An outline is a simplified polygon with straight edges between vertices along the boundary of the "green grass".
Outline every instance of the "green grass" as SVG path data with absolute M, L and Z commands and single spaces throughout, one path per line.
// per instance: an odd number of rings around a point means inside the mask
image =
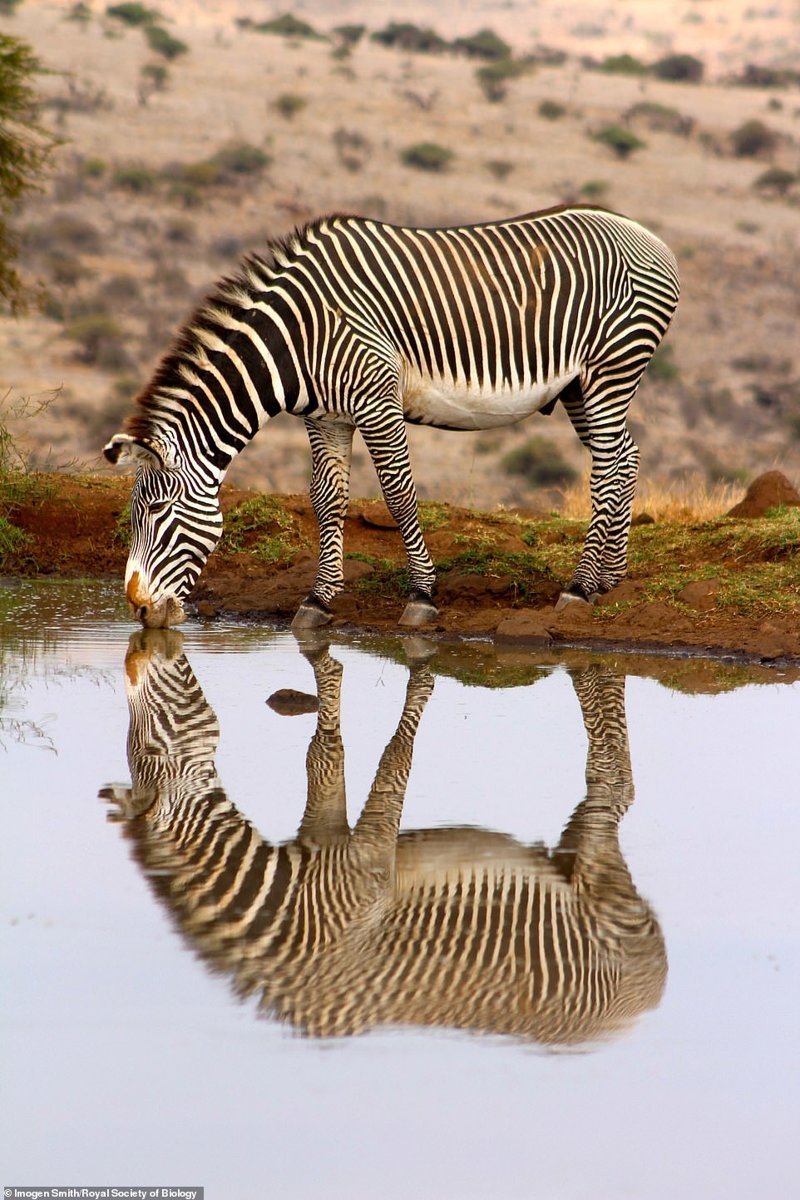
M 223 534 L 218 549 L 224 553 L 240 553 L 245 551 L 261 561 L 267 563 L 291 560 L 306 544 L 295 519 L 274 496 L 258 495 L 241 502 L 226 515 Z

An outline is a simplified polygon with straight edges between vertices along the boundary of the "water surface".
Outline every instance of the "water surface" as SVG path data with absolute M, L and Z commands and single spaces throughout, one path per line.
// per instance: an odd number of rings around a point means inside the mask
M 5 1097 L 3 1183 L 203 1184 L 208 1197 L 510 1197 L 783 1197 L 794 1189 L 797 1068 L 796 740 L 800 687 L 787 673 L 583 654 L 564 656 L 442 648 L 430 659 L 415 641 L 298 646 L 292 636 L 261 628 L 193 625 L 180 635 L 133 638 L 111 591 L 25 584 L 0 590 L 0 777 L 5 831 L 2 872 Z M 285 712 L 310 705 L 285 696 L 287 688 L 318 698 L 319 711 Z

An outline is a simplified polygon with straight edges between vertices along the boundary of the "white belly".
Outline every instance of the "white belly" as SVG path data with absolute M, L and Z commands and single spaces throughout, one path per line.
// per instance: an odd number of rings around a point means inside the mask
M 518 422 L 541 408 L 561 392 L 568 383 L 578 375 L 579 367 L 574 370 L 541 383 L 532 383 L 524 388 L 503 387 L 499 389 L 474 385 L 442 378 L 428 378 L 416 372 L 409 372 L 403 391 L 403 408 L 406 421 L 459 430 L 482 430 Z

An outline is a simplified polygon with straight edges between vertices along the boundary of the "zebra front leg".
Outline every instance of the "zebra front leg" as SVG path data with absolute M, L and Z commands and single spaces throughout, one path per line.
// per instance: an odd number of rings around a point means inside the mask
M 435 621 L 438 611 L 433 599 L 435 571 L 424 541 L 418 515 L 416 491 L 412 474 L 406 428 L 402 414 L 399 409 L 377 420 L 359 421 L 359 427 L 373 462 L 386 504 L 399 527 L 403 540 L 411 583 L 409 598 L 399 623 L 406 627 L 418 627 Z
M 317 573 L 313 589 L 300 605 L 292 623 L 292 629 L 308 629 L 327 624 L 332 618 L 330 602 L 343 587 L 343 525 L 348 505 L 350 469 L 354 426 L 346 421 L 308 418 L 305 422 L 312 453 L 312 474 L 310 495 L 319 530 L 319 557 Z

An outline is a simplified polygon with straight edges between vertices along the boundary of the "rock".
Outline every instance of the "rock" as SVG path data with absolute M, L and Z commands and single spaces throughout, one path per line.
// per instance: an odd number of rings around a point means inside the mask
M 771 509 L 782 505 L 793 506 L 800 506 L 800 495 L 785 475 L 779 471 L 773 470 L 758 476 L 750 485 L 743 500 L 732 508 L 726 515 L 746 519 L 762 517 Z
M 289 688 L 282 688 L 272 694 L 266 701 L 267 705 L 280 715 L 299 715 L 318 711 L 319 704 L 317 696 Z
M 632 519 L 631 526 L 637 526 L 656 524 L 655 518 L 650 514 L 646 512 L 641 512 Z
M 345 559 L 343 566 L 343 575 L 345 584 L 348 584 L 368 576 L 374 573 L 375 569 L 374 565 L 357 559 Z
M 701 611 L 707 611 L 715 607 L 715 598 L 721 587 L 721 580 L 715 578 L 693 581 L 684 586 L 676 595 L 676 600 L 694 609 Z
M 498 639 L 533 639 L 545 643 L 553 641 L 547 626 L 552 622 L 553 614 L 551 609 L 544 609 L 522 608 L 512 612 L 499 623 L 495 632 Z
M 601 607 L 639 600 L 645 586 L 644 582 L 625 579 L 610 591 L 598 597 L 596 604 Z

